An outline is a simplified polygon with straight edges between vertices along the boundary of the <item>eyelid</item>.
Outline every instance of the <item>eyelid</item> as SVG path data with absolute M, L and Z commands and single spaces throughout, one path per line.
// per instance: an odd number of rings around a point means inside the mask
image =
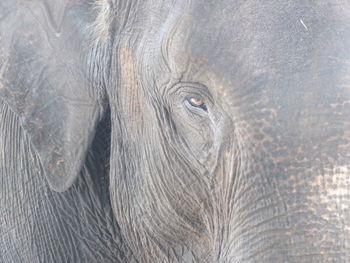
M 209 91 L 209 89 L 204 85 L 200 83 L 194 82 L 178 82 L 169 89 L 169 93 L 172 94 L 177 94 L 183 96 L 181 97 L 186 97 L 190 96 L 194 97 L 198 97 L 202 99 L 206 102 L 207 105 L 214 104 L 213 102 L 213 98 Z

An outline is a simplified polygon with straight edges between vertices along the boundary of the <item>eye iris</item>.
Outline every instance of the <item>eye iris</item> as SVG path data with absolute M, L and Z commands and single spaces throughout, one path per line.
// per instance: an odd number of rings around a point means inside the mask
M 190 103 L 194 106 L 200 107 L 204 105 L 204 101 L 200 99 L 196 98 L 191 98 L 190 101 Z
M 205 103 L 202 99 L 194 97 L 193 97 L 189 99 L 189 104 L 190 102 L 191 106 L 198 108 L 200 108 L 205 111 L 207 111 L 207 107 Z

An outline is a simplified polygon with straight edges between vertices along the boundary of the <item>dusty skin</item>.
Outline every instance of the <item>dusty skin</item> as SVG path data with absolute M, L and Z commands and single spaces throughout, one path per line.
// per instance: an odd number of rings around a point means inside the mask
M 270 263 L 350 263 L 350 4 L 348 0 L 278 0 L 270 1 L 248 0 L 30 0 L 0 0 L 0 263 L 9 263 L 147 262 Z

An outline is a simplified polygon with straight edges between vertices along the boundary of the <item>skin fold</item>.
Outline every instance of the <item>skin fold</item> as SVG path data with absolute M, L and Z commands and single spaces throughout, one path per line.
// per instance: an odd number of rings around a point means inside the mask
M 88 1 L 3 0 L 0 6 L 0 262 L 324 262 L 350 262 L 350 256 L 350 131 L 350 4 L 346 0 L 328 1 L 260 1 L 256 0 L 188 1 L 153 0 L 139 1 L 106 0 Z

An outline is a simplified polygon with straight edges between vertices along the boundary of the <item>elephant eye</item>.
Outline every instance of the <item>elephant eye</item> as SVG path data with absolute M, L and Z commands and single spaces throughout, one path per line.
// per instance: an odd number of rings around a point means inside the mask
M 201 109 L 206 112 L 208 111 L 207 107 L 203 99 L 202 99 L 198 97 L 190 97 L 188 98 L 187 99 L 188 103 L 193 107 Z

